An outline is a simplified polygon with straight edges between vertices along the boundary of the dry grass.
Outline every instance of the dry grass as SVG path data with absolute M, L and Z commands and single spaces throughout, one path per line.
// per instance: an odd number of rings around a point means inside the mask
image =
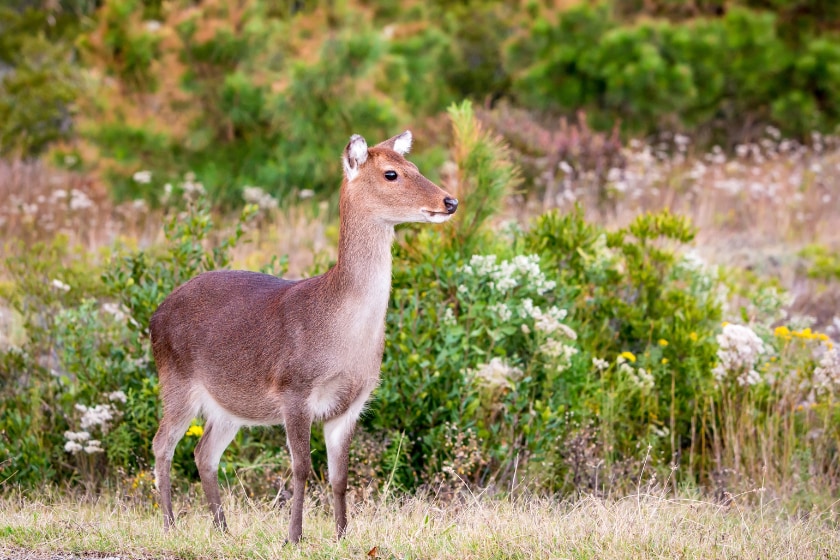
M 840 540 L 834 511 L 817 512 L 794 519 L 774 504 L 757 507 L 721 506 L 694 500 L 670 500 L 648 495 L 613 501 L 586 498 L 573 503 L 534 499 L 503 501 L 469 498 L 464 505 L 441 507 L 416 497 L 386 504 L 372 503 L 358 507 L 353 513 L 347 538 L 336 544 L 328 511 L 310 504 L 305 514 L 305 538 L 298 547 L 284 546 L 288 512 L 259 503 L 245 503 L 228 496 L 228 520 L 232 527 L 228 534 L 216 533 L 203 509 L 184 514 L 174 532 L 164 536 L 156 509 L 133 505 L 111 497 L 80 503 L 65 497 L 42 502 L 20 497 L 5 497 L 0 504 L 0 556 L 16 558 L 48 558 L 60 554 L 146 558 L 356 558 L 368 556 L 382 558 L 830 558 L 840 556 Z

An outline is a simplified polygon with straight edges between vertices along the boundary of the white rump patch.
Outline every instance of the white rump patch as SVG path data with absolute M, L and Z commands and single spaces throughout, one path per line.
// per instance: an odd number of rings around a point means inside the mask
M 368 155 L 368 147 L 364 138 L 360 135 L 354 134 L 351 138 L 343 157 L 343 166 L 348 182 L 358 176 L 360 166 L 366 162 Z
M 403 155 L 407 154 L 410 150 L 412 146 L 413 138 L 411 132 L 407 130 L 395 138 L 393 150 Z

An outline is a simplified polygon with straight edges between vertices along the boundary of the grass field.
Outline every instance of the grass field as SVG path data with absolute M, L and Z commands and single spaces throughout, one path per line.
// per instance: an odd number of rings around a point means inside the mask
M 549 558 L 603 559 L 622 558 L 798 558 L 807 559 L 840 557 L 840 540 L 834 508 L 792 517 L 777 503 L 746 505 L 735 499 L 728 507 L 692 499 L 673 500 L 651 495 L 633 496 L 612 502 L 588 497 L 571 503 L 530 498 L 507 502 L 470 496 L 460 505 L 439 506 L 429 501 L 415 498 L 360 506 L 353 512 L 346 539 L 336 543 L 329 513 L 325 508 L 309 504 L 305 513 L 304 540 L 296 547 L 284 545 L 288 510 L 227 496 L 229 534 L 215 532 L 205 511 L 198 503 L 181 514 L 176 531 L 164 535 L 157 510 L 148 504 L 135 505 L 112 497 L 75 501 L 67 497 L 42 501 L 8 496 L 0 502 L 0 555 L 4 558 L 63 559 L 115 557 L 130 558 Z

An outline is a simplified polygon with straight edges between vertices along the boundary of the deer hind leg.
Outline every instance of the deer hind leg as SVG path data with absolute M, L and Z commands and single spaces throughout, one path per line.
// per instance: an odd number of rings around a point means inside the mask
M 302 534 L 302 522 L 306 483 L 311 469 L 310 442 L 312 420 L 308 415 L 300 414 L 298 415 L 288 415 L 285 422 L 286 434 L 292 461 L 293 483 L 293 497 L 288 542 L 293 543 L 298 543 Z
M 218 482 L 218 466 L 223 453 L 237 433 L 239 427 L 234 423 L 223 421 L 208 421 L 203 434 L 195 450 L 195 458 L 202 484 L 213 518 L 214 525 L 225 532 L 227 526 L 221 503 L 220 489 Z
M 339 539 L 344 536 L 347 522 L 346 515 L 346 493 L 348 478 L 349 448 L 356 421 L 356 414 L 351 411 L 324 423 L 324 433 L 327 450 L 329 479 L 333 493 L 333 504 L 336 527 L 336 534 Z
M 196 412 L 186 398 L 181 398 L 181 394 L 172 394 L 165 400 L 163 417 L 153 441 L 153 452 L 155 456 L 155 483 L 160 493 L 161 507 L 164 517 L 164 530 L 168 531 L 174 523 L 171 496 L 171 482 L 170 475 L 172 459 L 177 445 L 182 438 Z

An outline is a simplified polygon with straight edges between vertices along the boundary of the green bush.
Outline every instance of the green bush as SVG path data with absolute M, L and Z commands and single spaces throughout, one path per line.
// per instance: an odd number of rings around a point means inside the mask
M 73 31 L 78 28 L 78 18 L 60 16 L 53 26 L 47 25 L 47 15 L 40 10 L 28 9 L 18 12 L 3 6 L 0 10 L 0 110 L 0 156 L 14 156 L 27 158 L 40 155 L 53 142 L 70 138 L 73 134 L 74 102 L 82 90 L 81 76 L 74 62 L 72 46 Z
M 534 108 L 571 113 L 583 107 L 596 127 L 607 129 L 620 120 L 631 133 L 652 134 L 661 129 L 695 131 L 703 137 L 732 144 L 754 138 L 769 123 L 790 135 L 803 137 L 813 130 L 831 131 L 837 125 L 838 108 L 827 92 L 836 81 L 836 64 L 840 43 L 834 35 L 813 36 L 799 43 L 786 42 L 779 34 L 777 16 L 770 11 L 756 11 L 733 6 L 720 18 L 698 18 L 682 22 L 642 19 L 637 22 L 627 22 L 611 17 L 607 2 L 593 6 L 583 5 L 560 14 L 555 24 L 539 18 L 530 28 L 528 35 L 513 43 L 507 50 L 508 69 L 514 76 L 513 89 L 520 101 Z
M 167 247 L 161 252 L 116 253 L 102 273 L 88 264 L 86 255 L 71 251 L 60 237 L 52 245 L 37 245 L 5 262 L 13 282 L 0 294 L 23 317 L 27 338 L 23 347 L 0 352 L 0 376 L 2 387 L 0 434 L 0 463 L 15 483 L 28 486 L 79 476 L 87 485 L 114 479 L 117 468 L 131 473 L 151 466 L 151 440 L 157 428 L 158 415 L 157 379 L 147 338 L 149 318 L 163 298 L 177 286 L 201 271 L 225 267 L 229 262 L 229 250 L 242 238 L 244 222 L 254 214 L 254 207 L 247 205 L 235 230 L 208 248 L 210 234 L 218 235 L 206 207 L 195 209 L 185 217 L 173 216 L 166 229 Z M 179 449 L 179 465 L 190 470 L 189 449 Z

